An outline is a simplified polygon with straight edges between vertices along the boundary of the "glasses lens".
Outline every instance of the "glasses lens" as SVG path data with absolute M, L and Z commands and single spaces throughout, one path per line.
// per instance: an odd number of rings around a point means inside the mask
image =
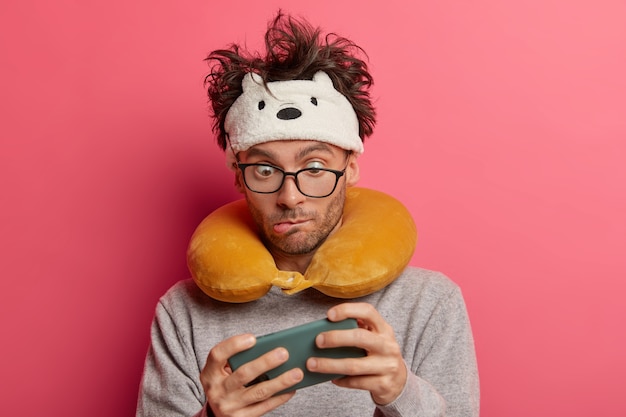
M 244 167 L 244 179 L 248 188 L 255 192 L 264 193 L 272 193 L 278 190 L 282 184 L 284 175 L 283 171 L 275 167 L 268 165 L 252 165 Z
M 308 196 L 321 198 L 330 195 L 334 190 L 340 176 L 335 171 L 316 168 L 308 168 L 301 170 L 296 173 L 286 173 L 280 169 L 271 165 L 256 164 L 243 167 L 244 180 L 247 186 L 251 191 L 259 193 L 273 193 L 279 190 L 283 184 L 285 175 L 295 176 L 296 180 L 296 185 L 301 193 Z
M 338 178 L 336 174 L 330 171 L 319 169 L 306 169 L 299 172 L 297 176 L 297 184 L 301 192 L 306 195 L 314 197 L 325 197 L 332 193 L 335 187 Z

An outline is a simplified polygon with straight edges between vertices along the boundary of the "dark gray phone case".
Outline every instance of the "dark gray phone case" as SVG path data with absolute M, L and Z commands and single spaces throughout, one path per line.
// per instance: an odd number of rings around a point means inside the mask
M 277 347 L 285 347 L 289 353 L 288 361 L 251 381 L 248 386 L 263 381 L 271 379 L 293 368 L 300 368 L 304 373 L 303 381 L 276 394 L 280 394 L 341 377 L 344 375 L 315 373 L 306 370 L 306 362 L 309 357 L 340 358 L 350 358 L 366 356 L 366 352 L 362 349 L 354 347 L 345 347 L 321 349 L 315 345 L 315 339 L 318 334 L 332 330 L 340 330 L 353 329 L 358 327 L 355 319 L 348 319 L 333 323 L 326 318 L 295 327 L 258 337 L 255 346 L 247 350 L 234 355 L 229 360 L 229 365 L 233 371 L 242 365 L 268 352 Z

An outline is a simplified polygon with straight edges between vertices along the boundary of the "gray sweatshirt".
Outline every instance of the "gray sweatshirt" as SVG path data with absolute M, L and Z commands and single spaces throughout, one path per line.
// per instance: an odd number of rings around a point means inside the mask
M 472 335 L 464 301 L 459 287 L 439 273 L 409 266 L 398 279 L 379 292 L 350 301 L 371 303 L 393 328 L 407 366 L 411 372 L 401 395 L 388 406 L 376 406 L 368 392 L 337 387 L 329 382 L 301 389 L 290 401 L 267 415 L 272 416 L 367 416 L 474 417 L 479 415 L 479 382 Z M 189 279 L 174 285 L 159 301 L 151 330 L 151 343 L 146 359 L 139 395 L 137 417 L 160 416 L 211 416 L 199 377 L 211 348 L 224 339 L 242 333 L 265 334 L 326 317 L 326 312 L 331 306 L 347 301 L 325 296 L 313 288 L 290 296 L 275 288 L 259 300 L 241 304 L 224 303 L 209 298 Z

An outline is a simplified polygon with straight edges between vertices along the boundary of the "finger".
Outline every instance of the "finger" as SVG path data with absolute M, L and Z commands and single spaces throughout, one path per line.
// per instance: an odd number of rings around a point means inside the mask
M 316 357 L 312 357 L 307 360 L 306 364 L 308 371 L 327 374 L 334 374 L 350 376 L 362 375 L 374 375 L 381 374 L 386 369 L 390 367 L 387 360 L 379 358 L 369 357 L 336 359 Z
M 368 303 L 343 303 L 329 309 L 327 313 L 328 319 L 335 322 L 349 318 L 353 318 L 358 320 L 361 326 L 369 330 L 382 333 L 385 332 L 389 332 L 391 328 L 374 307 Z
M 298 368 L 294 368 L 272 379 L 254 385 L 247 388 L 244 395 L 244 401 L 251 404 L 267 400 L 275 396 L 275 394 L 291 387 L 302 380 L 304 374 L 302 370 Z
M 322 349 L 341 347 L 357 347 L 365 350 L 368 352 L 384 353 L 387 349 L 387 341 L 384 336 L 365 329 L 360 328 L 351 330 L 339 330 L 324 332 L 317 335 L 315 340 L 316 346 Z
M 397 362 L 392 361 L 366 360 L 352 364 L 346 362 L 342 364 L 337 361 L 328 361 L 319 359 L 314 366 L 314 372 L 338 374 L 346 376 L 333 380 L 333 384 L 346 388 L 359 389 L 369 391 L 377 404 L 388 404 L 396 398 L 403 389 L 406 379 L 406 370 L 404 366 L 400 369 Z
M 373 392 L 372 391 L 379 387 L 380 382 L 375 377 L 367 376 L 347 376 L 345 377 L 339 378 L 332 380 L 333 384 L 344 388 L 357 389 Z
M 280 347 L 264 354 L 255 359 L 240 366 L 225 383 L 227 389 L 237 389 L 246 385 L 255 380 L 259 376 L 264 374 L 268 371 L 277 367 L 287 361 L 289 356 L 288 351 L 284 348 Z
M 402 391 L 404 387 L 406 379 L 406 368 L 404 367 L 399 374 L 367 375 L 347 376 L 333 380 L 334 384 L 345 388 L 360 389 L 369 391 L 376 404 L 384 405 L 390 403 L 395 400 Z
M 236 396 L 234 401 L 224 401 L 223 397 L 221 398 L 222 404 L 221 403 L 217 409 L 221 412 L 215 414 L 224 415 L 228 415 L 259 416 L 264 415 L 274 409 L 285 403 L 295 395 L 295 391 L 257 401 L 254 401 L 250 403 L 245 403 L 241 395 Z
M 268 398 L 267 400 L 255 403 L 249 406 L 245 410 L 245 416 L 260 416 L 264 415 L 280 406 L 285 403 L 295 395 L 295 391 Z
M 257 342 L 254 336 L 250 334 L 242 334 L 227 339 L 221 342 L 212 348 L 207 357 L 207 360 L 203 369 L 202 374 L 229 374 L 226 370 L 228 367 L 227 359 L 235 354 L 250 348 Z

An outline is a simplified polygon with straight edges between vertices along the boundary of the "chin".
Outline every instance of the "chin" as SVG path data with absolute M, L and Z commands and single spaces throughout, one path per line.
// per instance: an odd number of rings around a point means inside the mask
M 314 251 L 318 248 L 321 243 L 318 239 L 291 239 L 288 237 L 287 239 L 283 238 L 276 242 L 273 242 L 275 246 L 281 251 L 286 254 L 291 255 L 303 255 L 308 254 Z

